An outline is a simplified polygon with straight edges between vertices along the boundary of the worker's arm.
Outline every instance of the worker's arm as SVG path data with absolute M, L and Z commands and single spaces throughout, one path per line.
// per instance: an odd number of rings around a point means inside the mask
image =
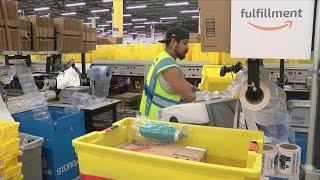
M 189 102 L 196 100 L 196 96 L 192 89 L 193 89 L 193 85 L 186 81 L 183 76 L 182 72 L 177 68 L 175 67 L 171 67 L 173 68 L 169 68 L 161 72 L 161 73 L 163 77 L 170 85 L 174 92 L 180 95 L 184 101 Z

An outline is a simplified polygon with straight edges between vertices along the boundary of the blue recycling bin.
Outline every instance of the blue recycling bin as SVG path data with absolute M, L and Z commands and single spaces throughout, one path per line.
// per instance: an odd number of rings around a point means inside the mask
M 49 107 L 49 111 L 51 115 L 53 120 L 51 123 L 47 121 L 43 121 L 34 119 L 32 111 L 23 112 L 18 114 L 13 115 L 14 119 L 20 123 L 20 132 L 27 133 L 32 135 L 39 136 L 44 138 L 44 142 L 42 148 L 42 160 L 43 178 L 50 180 L 66 180 L 79 179 L 79 173 L 78 160 L 74 149 L 72 146 L 72 140 L 76 138 L 85 134 L 85 129 L 84 114 L 83 110 L 71 114 L 69 113 L 65 113 L 65 108 L 55 107 Z

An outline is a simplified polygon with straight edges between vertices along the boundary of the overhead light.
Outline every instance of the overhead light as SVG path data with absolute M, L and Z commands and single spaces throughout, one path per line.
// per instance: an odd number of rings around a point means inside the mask
M 139 33 L 128 33 L 131 35 L 137 35 Z
M 87 18 L 88 20 L 93 19 L 99 19 L 101 17 L 89 17 Z
M 42 15 L 39 17 L 49 17 L 48 13 L 47 15 Z
M 188 2 L 179 2 L 177 3 L 166 3 L 165 6 L 180 6 L 187 5 L 190 3 Z
M 133 27 L 137 29 L 141 28 L 145 28 L 145 26 L 135 26 Z
M 113 0 L 103 0 L 102 2 L 104 3 L 109 2 L 113 2 Z
M 18 13 L 22 13 L 22 9 L 21 11 L 19 8 Z
M 131 17 L 131 14 L 124 14 L 123 17 Z
M 81 6 L 85 5 L 87 3 L 83 2 L 81 3 L 77 3 L 67 4 L 64 6 L 68 7 Z
M 122 25 L 127 26 L 131 26 L 133 24 L 131 23 L 125 23 Z
M 184 10 L 179 12 L 183 13 L 198 13 L 200 11 L 198 10 Z
M 85 25 L 89 25 L 93 24 L 88 22 L 86 23 L 82 23 Z
M 71 12 L 67 13 L 62 13 L 61 15 L 63 16 L 76 15 L 76 12 Z
M 91 13 L 95 13 L 104 12 L 109 12 L 109 9 L 101 9 L 99 10 L 92 10 Z
M 146 36 L 146 34 L 138 34 L 138 36 Z
M 51 8 L 49 7 L 42 7 L 40 8 L 35 8 L 34 11 L 40 11 L 49 10 Z
M 97 28 L 97 30 L 102 31 L 104 31 L 105 28 Z
M 112 21 L 104 21 L 107 23 L 112 23 Z
M 102 25 L 98 25 L 98 27 L 109 27 L 111 25 L 107 24 L 100 24 Z
M 176 17 L 162 17 L 159 19 L 164 20 L 174 20 L 178 18 Z
M 133 19 L 130 21 L 134 22 L 143 21 L 147 21 L 147 19 Z
M 199 16 L 192 16 L 193 19 L 195 19 L 199 18 Z
M 140 5 L 136 6 L 129 6 L 125 8 L 127 9 L 138 9 L 145 8 L 148 6 L 144 5 Z
M 159 22 L 152 21 L 150 22 L 144 22 L 143 24 L 147 25 L 154 24 L 159 24 Z

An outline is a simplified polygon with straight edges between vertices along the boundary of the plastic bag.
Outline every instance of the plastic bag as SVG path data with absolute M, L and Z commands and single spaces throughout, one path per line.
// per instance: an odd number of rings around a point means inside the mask
M 141 141 L 142 140 L 149 140 L 161 142 L 171 143 L 184 140 L 187 136 L 187 127 L 186 125 L 178 124 L 172 125 L 167 123 L 163 123 L 147 120 L 138 119 L 134 119 L 131 126 L 130 130 L 130 134 L 132 138 L 132 139 Z

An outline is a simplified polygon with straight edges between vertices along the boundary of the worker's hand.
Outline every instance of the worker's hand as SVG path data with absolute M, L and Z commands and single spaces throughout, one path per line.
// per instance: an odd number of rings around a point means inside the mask
M 221 94 L 217 91 L 213 92 L 198 91 L 194 94 L 196 95 L 196 100 L 194 101 L 198 102 L 201 101 L 205 101 L 214 99 L 221 98 Z

